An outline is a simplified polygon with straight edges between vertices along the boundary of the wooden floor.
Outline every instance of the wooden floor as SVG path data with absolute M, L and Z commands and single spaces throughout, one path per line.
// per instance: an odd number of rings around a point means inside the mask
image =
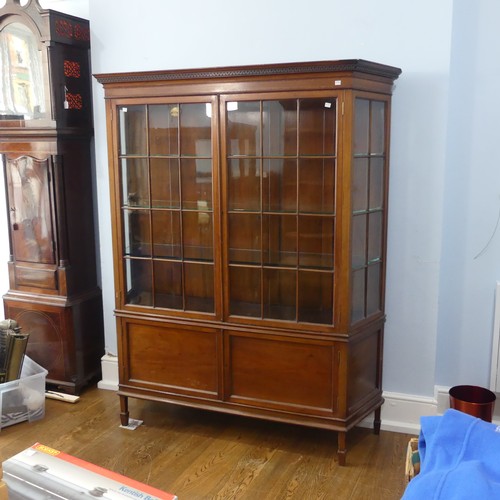
M 336 433 L 328 431 L 275 423 L 158 403 L 130 399 L 130 416 L 145 423 L 135 430 L 119 428 L 119 402 L 115 392 L 91 388 L 86 390 L 75 405 L 47 399 L 45 418 L 37 422 L 25 422 L 0 430 L 0 457 L 2 461 L 37 442 L 47 445 L 177 495 L 180 500 L 219 499 L 266 499 L 271 500 L 294 499 L 356 499 L 385 500 L 400 499 L 405 487 L 404 470 L 405 456 L 409 435 L 381 431 L 379 436 L 373 435 L 370 429 L 356 428 L 348 433 L 347 467 L 338 466 L 336 458 Z

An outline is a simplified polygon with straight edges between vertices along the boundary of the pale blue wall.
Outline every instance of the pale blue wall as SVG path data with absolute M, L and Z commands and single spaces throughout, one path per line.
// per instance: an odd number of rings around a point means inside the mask
M 500 38 L 498 27 L 500 20 L 500 3 L 495 0 L 482 0 L 478 2 L 455 0 L 454 5 L 450 90 L 444 199 L 443 235 L 437 353 L 437 371 L 436 382 L 443 385 L 468 384 L 488 385 L 493 324 L 494 291 L 496 282 L 500 277 L 500 202 L 500 159 L 498 153 L 500 145 L 500 101 L 497 96 L 500 85 Z
M 402 67 L 403 75 L 397 82 L 394 96 L 389 251 L 386 345 L 384 368 L 385 389 L 413 394 L 433 394 L 434 382 L 442 225 L 443 185 L 446 144 L 446 128 L 451 40 L 452 2 L 384 0 L 378 2 L 329 0 L 295 1 L 286 0 L 243 2 L 225 0 L 165 2 L 161 0 L 150 0 L 146 3 L 133 0 L 90 0 L 94 72 L 128 71 L 347 58 L 362 58 Z M 107 343 L 110 350 L 115 350 L 114 332 L 110 227 L 106 158 L 104 105 L 102 89 L 97 83 L 94 89 L 99 197 L 103 280 L 107 319 Z
M 67 13 L 88 3 L 92 37 L 92 60 L 94 73 L 350 58 L 362 58 L 401 67 L 403 72 L 394 90 L 387 298 L 387 320 L 384 365 L 384 390 L 417 395 L 432 395 L 436 384 L 451 385 L 464 382 L 488 384 L 494 284 L 500 274 L 497 259 L 500 234 L 480 257 L 474 259 L 491 236 L 500 208 L 500 183 L 494 148 L 500 141 L 495 98 L 497 94 L 500 39 L 495 24 L 500 18 L 500 8 L 495 0 L 468 1 L 358 0 L 347 2 L 339 0 L 255 0 L 251 3 L 232 0 L 182 0 L 166 2 L 162 0 L 51 0 L 65 6 Z M 103 88 L 95 81 L 94 94 L 97 193 L 102 281 L 105 306 L 106 342 L 109 351 L 116 352 L 110 218 Z M 0 265 L 0 291 L 8 288 L 4 266 Z M 1 248 L 0 262 L 7 262 L 7 251 Z

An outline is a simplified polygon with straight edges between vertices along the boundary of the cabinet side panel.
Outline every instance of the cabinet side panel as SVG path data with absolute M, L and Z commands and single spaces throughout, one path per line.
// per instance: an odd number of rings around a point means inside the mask
M 352 342 L 350 349 L 349 364 L 348 387 L 348 406 L 350 414 L 355 411 L 366 402 L 377 396 L 381 393 L 380 377 L 381 353 L 381 340 L 382 330 L 377 330 L 365 335 L 362 334 L 363 338 Z
M 216 397 L 218 392 L 218 373 L 217 364 L 218 360 L 217 345 L 218 331 L 209 329 L 186 329 L 178 327 L 168 328 L 135 323 L 127 322 L 123 331 L 128 373 L 126 379 L 120 382 L 131 385 L 161 386 L 161 390 L 181 394 L 194 394 L 201 397 Z
M 248 405 L 274 408 L 303 413 L 332 413 L 334 406 L 334 349 L 332 345 L 271 337 L 259 338 L 240 335 L 228 334 L 228 353 L 230 369 L 229 399 L 234 402 L 240 402 Z

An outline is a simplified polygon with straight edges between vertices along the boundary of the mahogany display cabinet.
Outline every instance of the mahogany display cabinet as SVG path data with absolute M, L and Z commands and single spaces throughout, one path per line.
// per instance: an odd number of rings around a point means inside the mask
M 400 69 L 362 60 L 346 60 L 257 66 L 95 75 L 105 88 L 113 224 L 114 262 L 119 359 L 119 393 L 123 425 L 129 421 L 128 397 L 141 398 L 338 431 L 338 463 L 345 464 L 347 431 L 374 411 L 374 431 L 380 430 L 386 248 L 388 167 L 391 91 Z
M 29 333 L 27 355 L 48 370 L 47 383 L 61 391 L 77 393 L 91 380 L 100 376 L 100 361 L 104 351 L 102 299 L 97 280 L 95 235 L 93 205 L 91 141 L 93 136 L 92 117 L 90 59 L 90 30 L 88 21 L 54 11 L 42 9 L 36 0 L 30 0 L 23 6 L 16 0 L 8 0 L 0 12 L 0 63 L 2 67 L 2 90 L 0 98 L 0 158 L 5 178 L 10 242 L 9 289 L 3 298 L 5 317 L 16 320 L 24 333 Z

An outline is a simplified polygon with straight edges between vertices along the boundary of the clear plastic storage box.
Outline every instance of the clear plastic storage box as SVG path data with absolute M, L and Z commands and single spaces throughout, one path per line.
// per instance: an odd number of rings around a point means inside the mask
M 28 420 L 30 422 L 43 418 L 45 413 L 45 390 L 47 371 L 26 355 L 24 359 L 20 378 L 0 385 L 1 428 L 2 428 Z

